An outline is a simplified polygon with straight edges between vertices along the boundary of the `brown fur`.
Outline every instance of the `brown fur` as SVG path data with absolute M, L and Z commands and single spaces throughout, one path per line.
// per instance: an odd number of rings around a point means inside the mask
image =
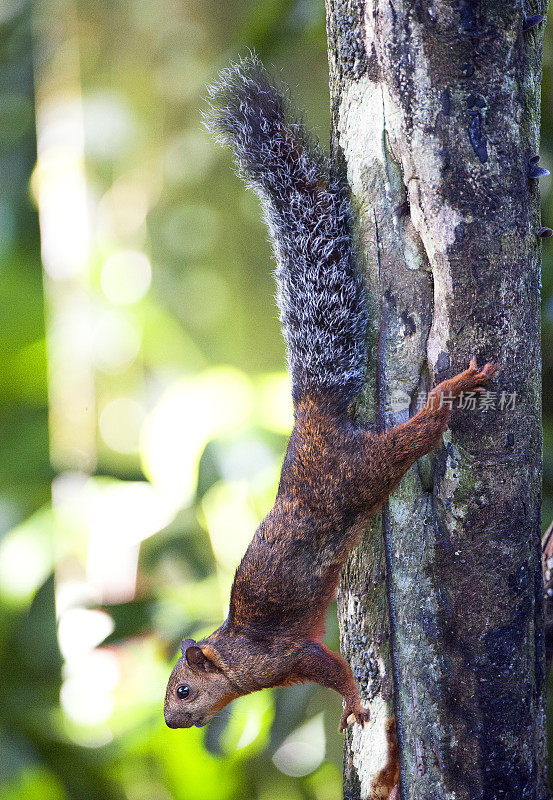
M 197 643 L 186 639 L 182 646 L 183 653 L 170 676 L 165 701 L 165 719 L 172 728 L 202 725 L 233 698 L 263 688 L 311 680 L 342 694 L 345 704 L 339 729 L 344 729 L 351 714 L 361 725 L 368 717 L 347 663 L 321 641 L 329 602 L 333 597 L 345 557 L 360 540 L 368 518 L 384 503 L 408 468 L 421 456 L 437 447 L 452 415 L 447 403 L 440 405 L 440 395 L 456 397 L 462 392 L 479 391 L 498 368 L 491 363 L 479 370 L 473 358 L 468 369 L 434 388 L 425 407 L 407 422 L 379 435 L 354 425 L 331 395 L 308 395 L 298 402 L 294 429 L 286 453 L 277 497 L 273 508 L 257 530 L 236 573 L 231 593 L 229 615 L 223 625 L 206 639 Z M 180 700 L 175 690 L 184 683 L 189 687 L 189 697 Z

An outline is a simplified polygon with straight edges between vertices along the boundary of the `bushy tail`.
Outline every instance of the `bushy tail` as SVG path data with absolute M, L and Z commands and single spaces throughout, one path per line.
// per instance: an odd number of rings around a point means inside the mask
M 307 394 L 327 394 L 342 408 L 346 408 L 364 383 L 367 318 L 363 282 L 355 267 L 351 230 L 351 211 L 346 186 L 332 171 L 320 148 L 310 140 L 302 125 L 289 116 L 288 101 L 275 86 L 256 57 L 251 56 L 224 70 L 216 84 L 209 89 L 212 105 L 206 124 L 234 154 L 240 173 L 261 198 L 276 257 L 277 300 L 287 348 L 295 405 Z

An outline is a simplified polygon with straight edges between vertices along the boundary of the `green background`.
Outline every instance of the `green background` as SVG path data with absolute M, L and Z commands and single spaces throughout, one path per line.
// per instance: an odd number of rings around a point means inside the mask
M 340 697 L 311 685 L 262 692 L 235 702 L 203 730 L 170 731 L 161 717 L 164 688 L 182 636 L 201 636 L 223 621 L 232 573 L 255 527 L 271 506 L 291 419 L 283 346 L 273 298 L 270 250 L 256 199 L 233 174 L 229 156 L 202 130 L 200 113 L 208 84 L 228 61 L 251 47 L 289 87 L 308 124 L 327 147 L 329 123 L 324 7 L 314 0 L 217 3 L 213 0 L 93 0 L 76 2 L 5 0 L 0 9 L 0 353 L 0 799 L 165 800 L 333 800 L 340 796 L 342 738 L 337 731 Z M 545 239 L 543 268 L 544 402 L 544 527 L 553 517 L 552 293 L 553 267 L 550 244 Z M 551 167 L 553 148 L 551 107 L 553 42 L 548 38 L 544 52 L 542 163 Z M 543 225 L 553 222 L 553 195 L 549 178 L 542 180 Z M 338 648 L 335 608 L 330 609 L 327 642 Z

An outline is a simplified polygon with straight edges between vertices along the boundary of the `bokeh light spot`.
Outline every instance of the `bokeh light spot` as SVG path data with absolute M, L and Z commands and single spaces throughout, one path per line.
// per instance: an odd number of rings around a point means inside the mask
M 242 482 L 238 483 L 219 482 L 209 489 L 202 501 L 202 508 L 215 556 L 220 565 L 229 572 L 233 572 L 238 565 L 260 521 L 255 512 L 251 498 L 246 484 Z
M 137 240 L 141 241 L 145 238 L 146 230 L 145 222 L 148 211 L 157 198 L 159 191 L 158 182 L 147 173 L 143 174 L 126 175 L 116 180 L 98 203 L 97 214 L 97 229 L 99 241 L 108 245 L 123 241 L 132 241 L 136 246 Z
M 100 415 L 99 422 L 100 432 L 104 441 L 111 449 L 124 454 L 138 453 L 140 434 L 146 415 L 144 408 L 136 400 L 126 397 L 121 397 L 113 400 L 104 407 Z
M 90 155 L 100 159 L 111 159 L 120 153 L 129 143 L 133 133 L 135 123 L 122 97 L 108 92 L 101 92 L 83 99 L 83 105 L 86 151 Z
M 195 378 L 179 380 L 168 389 L 149 416 L 145 424 L 141 448 L 142 463 L 145 474 L 164 495 L 172 498 L 177 507 L 187 504 L 193 498 L 197 482 L 199 460 L 207 443 L 217 436 L 239 427 L 248 417 L 252 407 L 252 388 L 249 379 L 238 370 L 227 368 L 215 368 L 199 374 Z
M 114 305 L 126 306 L 137 302 L 145 295 L 149 288 L 151 281 L 151 266 L 148 258 L 143 252 L 132 250 L 124 250 L 109 257 L 102 268 L 101 277 L 101 285 L 105 295 Z
M 269 429 L 284 435 L 289 435 L 292 429 L 294 419 L 291 395 L 291 383 L 289 375 L 285 372 L 263 374 L 256 383 L 259 393 L 259 401 L 257 407 L 257 416 L 260 423 Z
M 127 368 L 136 358 L 140 350 L 142 338 L 140 329 L 135 318 L 128 314 L 124 314 L 115 310 L 102 313 L 97 317 L 93 335 L 93 351 L 95 365 L 101 370 L 107 373 L 118 373 Z
M 102 610 L 80 608 L 69 608 L 61 615 L 58 627 L 58 639 L 61 653 L 67 661 L 84 656 L 96 648 L 114 629 L 114 623 L 110 616 Z
M 67 665 L 69 674 L 62 686 L 60 694 L 61 705 L 68 717 L 75 723 L 87 726 L 100 725 L 108 721 L 113 711 L 114 705 L 113 693 L 119 680 L 120 672 L 116 654 L 106 649 L 92 651 L 72 666 Z
M 302 777 L 314 771 L 323 761 L 326 748 L 323 713 L 321 712 L 289 735 L 273 755 L 273 762 L 282 773 L 293 777 Z

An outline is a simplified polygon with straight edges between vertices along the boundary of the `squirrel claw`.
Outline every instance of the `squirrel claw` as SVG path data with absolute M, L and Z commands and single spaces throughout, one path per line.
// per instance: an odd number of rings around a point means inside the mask
M 472 356 L 470 360 L 469 366 L 466 372 L 474 373 L 474 379 L 488 380 L 496 373 L 499 368 L 498 364 L 494 362 L 487 362 L 481 370 L 477 365 L 477 361 L 475 356 Z
M 499 365 L 495 362 L 487 362 L 480 373 L 488 379 L 490 378 L 499 370 Z
M 473 380 L 478 384 L 485 382 L 492 378 L 494 374 L 498 371 L 499 367 L 497 363 L 493 362 L 489 362 L 484 365 L 484 367 L 475 375 Z M 484 387 L 477 386 L 475 391 L 481 391 Z
M 482 368 L 478 367 L 476 356 L 472 356 L 469 365 L 466 370 L 451 378 L 446 380 L 433 389 L 431 392 L 431 397 L 438 397 L 442 394 L 450 393 L 450 396 L 457 397 L 462 393 L 467 392 L 474 392 L 478 393 L 484 390 L 483 384 L 487 382 L 499 369 L 499 365 L 494 362 L 488 362 Z
M 465 372 L 457 376 L 463 385 L 461 388 L 478 392 L 482 391 L 483 387 L 480 384 L 484 383 L 491 379 L 498 370 L 500 365 L 495 362 L 487 362 L 481 369 L 477 365 L 476 358 L 473 356 L 470 361 L 469 366 Z M 451 380 L 455 381 L 456 377 Z
M 370 713 L 368 709 L 365 709 L 357 702 L 354 706 L 347 703 L 342 715 L 339 728 L 340 732 L 345 731 L 347 727 L 351 726 L 356 722 L 362 726 L 370 719 Z

